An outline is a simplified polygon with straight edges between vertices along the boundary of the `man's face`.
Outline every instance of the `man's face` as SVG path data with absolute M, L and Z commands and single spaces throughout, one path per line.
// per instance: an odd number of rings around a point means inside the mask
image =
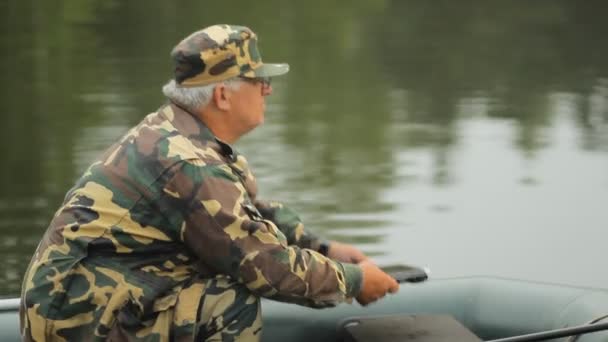
M 261 79 L 243 79 L 241 86 L 236 90 L 231 98 L 232 118 L 235 128 L 238 128 L 241 134 L 245 134 L 264 122 L 265 102 L 265 97 L 272 93 L 272 87 Z

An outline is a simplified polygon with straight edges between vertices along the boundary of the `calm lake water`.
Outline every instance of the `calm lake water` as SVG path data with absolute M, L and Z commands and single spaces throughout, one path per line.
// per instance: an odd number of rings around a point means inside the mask
M 586 286 L 608 288 L 607 258 L 608 224 L 608 26 L 604 1 L 423 1 L 381 0 L 328 2 L 324 0 L 241 2 L 73 0 L 59 1 L 11 0 L 0 2 L 0 74 L 2 78 L 3 131 L 0 135 L 0 259 L 0 294 L 17 295 L 27 262 L 64 195 L 88 164 L 127 129 L 164 102 L 160 88 L 171 76 L 169 53 L 176 42 L 194 30 L 216 23 L 242 23 L 256 30 L 265 62 L 290 62 L 292 72 L 273 81 L 275 92 L 268 100 L 266 123 L 236 145 L 250 160 L 259 179 L 262 197 L 281 200 L 298 209 L 308 228 L 334 239 L 353 243 L 383 264 L 404 262 L 431 267 L 434 278 L 486 275 Z

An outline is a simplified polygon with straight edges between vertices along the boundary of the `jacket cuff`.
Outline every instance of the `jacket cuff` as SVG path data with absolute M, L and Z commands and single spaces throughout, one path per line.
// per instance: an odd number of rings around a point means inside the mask
M 363 277 L 361 268 L 355 264 L 344 263 L 340 263 L 344 271 L 345 282 L 346 288 L 346 297 L 352 298 L 358 296 L 361 290 L 362 282 L 362 277 Z

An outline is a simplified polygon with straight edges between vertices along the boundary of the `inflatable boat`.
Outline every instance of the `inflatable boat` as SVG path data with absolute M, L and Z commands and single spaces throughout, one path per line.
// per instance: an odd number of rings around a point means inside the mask
M 488 277 L 466 277 L 425 281 L 418 284 L 402 284 L 399 292 L 365 307 L 355 304 L 342 304 L 334 308 L 320 310 L 265 300 L 262 303 L 264 325 L 262 341 L 359 341 L 368 340 L 376 342 L 390 340 L 413 341 L 538 341 L 563 335 L 547 335 L 548 331 L 567 332 L 566 337 L 558 341 L 608 342 L 608 290 L 567 286 Z M 19 341 L 18 312 L 19 298 L 0 299 L 0 342 Z M 433 339 L 433 323 L 440 325 L 446 322 L 446 317 L 466 331 L 465 335 L 450 335 Z M 425 318 L 424 322 L 426 331 L 415 333 L 417 319 Z M 370 326 L 370 331 L 360 331 Z M 522 335 L 529 337 L 513 337 Z

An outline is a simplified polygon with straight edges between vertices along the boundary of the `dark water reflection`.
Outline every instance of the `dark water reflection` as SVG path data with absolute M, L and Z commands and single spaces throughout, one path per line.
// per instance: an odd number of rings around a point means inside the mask
M 67 0 L 57 1 L 9 0 L 1 3 L 0 70 L 5 90 L 0 95 L 4 110 L 0 149 L 4 167 L 0 169 L 0 252 L 4 261 L 0 266 L 0 293 L 17 294 L 22 273 L 52 214 L 75 179 L 97 154 L 163 101 L 159 88 L 170 76 L 169 51 L 178 39 L 199 27 L 218 22 L 243 23 L 255 29 L 261 37 L 262 52 L 266 61 L 288 61 L 293 69 L 287 77 L 274 81 L 275 93 L 269 100 L 266 124 L 238 144 L 254 166 L 265 197 L 281 199 L 298 208 L 308 224 L 328 236 L 355 243 L 381 262 L 409 261 L 430 266 L 437 277 L 487 274 L 607 288 L 608 276 L 602 273 L 608 216 L 608 70 L 604 2 L 596 1 L 485 2 L 481 1 L 367 1 L 330 3 L 318 0 L 295 3 L 276 1 L 249 3 L 230 1 L 214 4 L 200 2 Z

